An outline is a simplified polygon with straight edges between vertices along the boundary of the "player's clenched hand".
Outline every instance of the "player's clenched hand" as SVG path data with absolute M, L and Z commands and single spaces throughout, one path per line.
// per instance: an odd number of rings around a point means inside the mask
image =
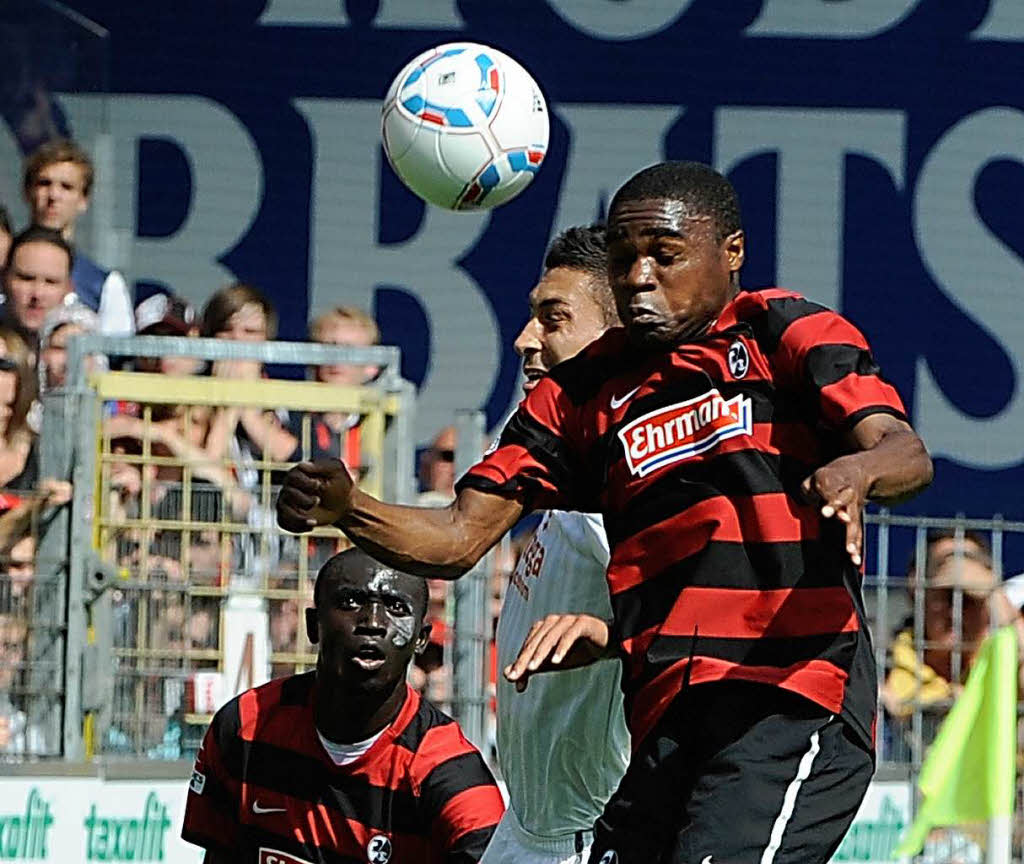
M 299 463 L 286 474 L 277 502 L 277 523 L 286 530 L 299 533 L 310 530 L 315 527 L 334 524 L 351 509 L 354 483 L 346 467 L 339 460 L 324 460 L 312 463 L 307 462 Z
M 841 457 L 818 469 L 803 482 L 802 490 L 808 500 L 820 504 L 821 515 L 827 518 L 835 518 L 846 525 L 846 550 L 855 565 L 860 566 L 862 542 L 862 512 L 868 495 L 870 479 L 860 464 L 860 458 L 855 454 Z
M 515 684 L 517 690 L 521 692 L 526 689 L 529 676 L 536 673 L 577 667 L 587 665 L 605 656 L 609 641 L 609 628 L 606 622 L 593 616 L 582 614 L 562 613 L 549 615 L 533 624 L 515 661 L 504 669 L 505 678 Z

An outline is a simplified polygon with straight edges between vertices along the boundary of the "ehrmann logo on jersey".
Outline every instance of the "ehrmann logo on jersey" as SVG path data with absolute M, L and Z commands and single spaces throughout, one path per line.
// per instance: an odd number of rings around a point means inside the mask
M 84 824 L 87 831 L 86 851 L 88 860 L 107 861 L 163 861 L 165 857 L 165 835 L 171 824 L 167 806 L 151 790 L 146 799 L 141 819 L 118 816 L 101 817 L 97 815 L 95 803 L 91 805 L 89 815 Z
M 627 463 L 632 474 L 643 477 L 660 468 L 705 452 L 728 438 L 752 433 L 752 415 L 750 398 L 740 394 L 727 401 L 714 389 L 696 398 L 657 409 L 631 422 L 618 431 L 618 436 L 624 447 Z
M 49 804 L 40 794 L 37 788 L 31 788 L 23 813 L 0 815 L 0 860 L 44 860 L 47 856 L 47 834 L 54 820 Z

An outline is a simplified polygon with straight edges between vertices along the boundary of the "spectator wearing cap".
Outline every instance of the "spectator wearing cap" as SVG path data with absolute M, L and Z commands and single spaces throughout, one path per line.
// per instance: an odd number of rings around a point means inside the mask
M 40 350 L 38 368 L 38 384 L 40 394 L 65 386 L 67 382 L 67 351 L 69 339 L 74 335 L 97 332 L 99 328 L 99 319 L 96 313 L 81 304 L 73 294 L 69 294 L 63 303 L 48 312 L 40 332 Z M 105 368 L 105 357 L 89 357 L 88 365 L 89 371 Z
M 76 221 L 88 210 L 95 169 L 90 158 L 76 143 L 66 139 L 56 139 L 39 146 L 24 162 L 23 193 L 30 210 L 32 225 L 57 230 L 69 245 L 74 242 Z M 130 335 L 135 327 L 129 289 L 123 277 L 117 270 L 105 270 L 80 251 L 75 254 L 71 280 L 74 290 L 82 304 L 98 314 L 101 332 L 112 335 Z
M 136 332 L 140 335 L 183 337 L 198 337 L 199 330 L 195 309 L 189 302 L 178 296 L 157 293 L 138 304 L 135 310 L 135 320 Z M 155 372 L 175 376 L 190 376 L 198 372 L 202 364 L 197 358 L 167 355 L 159 357 L 138 357 L 135 364 L 138 371 Z

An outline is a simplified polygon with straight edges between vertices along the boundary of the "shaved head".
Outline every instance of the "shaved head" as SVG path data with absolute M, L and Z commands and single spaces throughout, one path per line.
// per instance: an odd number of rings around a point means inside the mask
M 395 570 L 379 562 L 357 547 L 352 547 L 332 557 L 323 565 L 318 573 L 314 588 L 314 605 L 318 607 L 328 583 L 343 576 L 350 580 L 362 577 L 368 584 L 376 574 L 385 573 L 393 574 L 398 578 L 398 582 L 407 590 L 416 601 L 418 617 L 422 618 L 426 611 L 428 599 L 428 591 L 426 581 L 420 577 Z

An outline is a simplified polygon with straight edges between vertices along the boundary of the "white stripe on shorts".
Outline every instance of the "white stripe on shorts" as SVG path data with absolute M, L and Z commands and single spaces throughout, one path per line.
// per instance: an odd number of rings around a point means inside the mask
M 795 808 L 796 799 L 803 781 L 809 777 L 814 761 L 820 750 L 819 729 L 810 736 L 810 747 L 801 758 L 796 775 L 789 785 L 784 796 L 782 807 L 773 825 L 768 846 L 764 851 L 761 858 L 761 864 L 772 864 L 776 853 L 781 845 L 785 830 Z

